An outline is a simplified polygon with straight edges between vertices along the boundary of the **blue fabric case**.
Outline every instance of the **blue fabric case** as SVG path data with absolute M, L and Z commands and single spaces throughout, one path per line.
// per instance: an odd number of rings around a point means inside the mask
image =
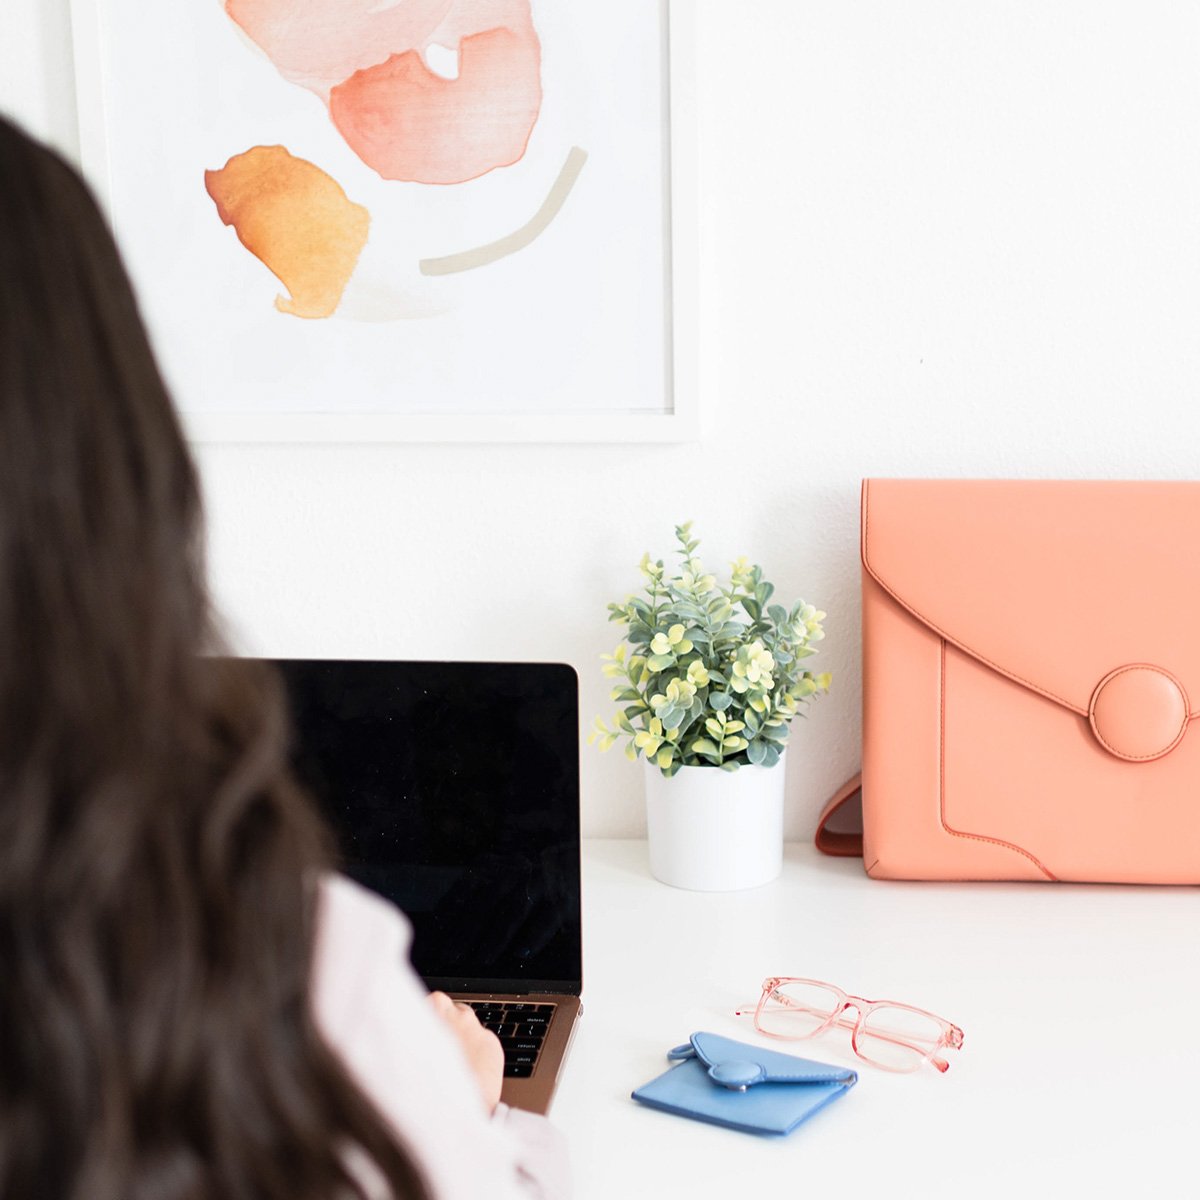
M 680 1063 L 633 1092 L 632 1098 L 657 1109 L 747 1132 L 785 1136 L 813 1114 L 849 1090 L 858 1081 L 855 1071 L 772 1051 L 705 1032 L 693 1033 L 689 1043 L 669 1051 L 668 1057 Z

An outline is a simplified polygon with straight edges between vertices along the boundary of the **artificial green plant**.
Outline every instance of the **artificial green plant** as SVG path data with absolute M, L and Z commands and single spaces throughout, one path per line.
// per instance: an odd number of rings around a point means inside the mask
M 642 594 L 608 605 L 609 620 L 626 625 L 625 639 L 611 655 L 604 655 L 604 674 L 617 680 L 610 698 L 621 705 L 610 725 L 598 716 L 589 740 L 605 751 L 622 738 L 630 760 L 644 755 L 670 777 L 683 766 L 716 767 L 732 771 L 745 764 L 774 767 L 786 745 L 791 720 L 811 697 L 829 690 L 830 675 L 812 673 L 801 664 L 816 652 L 811 643 L 822 640 L 824 613 L 800 600 L 790 609 L 769 602 L 775 587 L 762 579 L 762 569 L 741 557 L 732 564 L 729 584 L 722 586 L 702 567 L 690 521 L 675 528 L 681 565 L 679 572 L 669 576 L 663 562 L 644 555 L 639 566 L 645 580 Z

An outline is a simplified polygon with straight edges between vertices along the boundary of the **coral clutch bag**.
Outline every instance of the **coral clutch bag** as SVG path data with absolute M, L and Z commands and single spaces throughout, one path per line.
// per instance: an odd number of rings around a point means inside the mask
M 1200 684 L 1200 483 L 879 480 L 863 483 L 861 523 L 864 690 L 862 851 L 867 872 L 878 878 L 1108 881 L 1191 885 L 1200 882 L 1200 730 L 1191 730 Z M 829 833 L 825 823 L 846 796 L 837 796 L 822 816 L 817 845 L 833 854 L 857 851 L 853 837 Z

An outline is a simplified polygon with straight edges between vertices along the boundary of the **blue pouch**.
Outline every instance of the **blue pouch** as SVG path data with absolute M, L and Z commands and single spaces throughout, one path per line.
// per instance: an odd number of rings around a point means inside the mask
M 687 1044 L 672 1049 L 667 1056 L 679 1064 L 632 1092 L 632 1098 L 653 1108 L 743 1131 L 780 1136 L 788 1134 L 809 1117 L 850 1089 L 858 1080 L 853 1070 L 800 1058 L 704 1032 L 696 1032 Z

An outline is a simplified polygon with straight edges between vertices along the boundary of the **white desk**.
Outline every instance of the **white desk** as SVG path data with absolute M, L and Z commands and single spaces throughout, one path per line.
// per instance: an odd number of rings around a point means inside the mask
M 638 841 L 585 842 L 583 865 L 585 1010 L 551 1116 L 571 1139 L 578 1200 L 803 1197 L 1147 1196 L 1200 1194 L 1200 955 L 1200 890 L 1073 885 L 881 883 L 864 877 L 860 860 L 829 860 L 805 845 L 788 846 L 780 880 L 747 892 L 708 894 L 669 889 L 649 876 L 645 843 Z M 966 1041 L 946 1074 L 892 1075 L 858 1062 L 844 1031 L 792 1046 L 797 1054 L 859 1067 L 859 1085 L 785 1140 L 762 1139 L 648 1110 L 629 1099 L 630 1090 L 666 1068 L 665 1051 L 700 1028 L 757 1042 L 750 1019 L 731 1016 L 738 1003 L 756 1000 L 764 976 L 791 973 L 830 980 L 851 993 L 921 1005 L 961 1025 Z

